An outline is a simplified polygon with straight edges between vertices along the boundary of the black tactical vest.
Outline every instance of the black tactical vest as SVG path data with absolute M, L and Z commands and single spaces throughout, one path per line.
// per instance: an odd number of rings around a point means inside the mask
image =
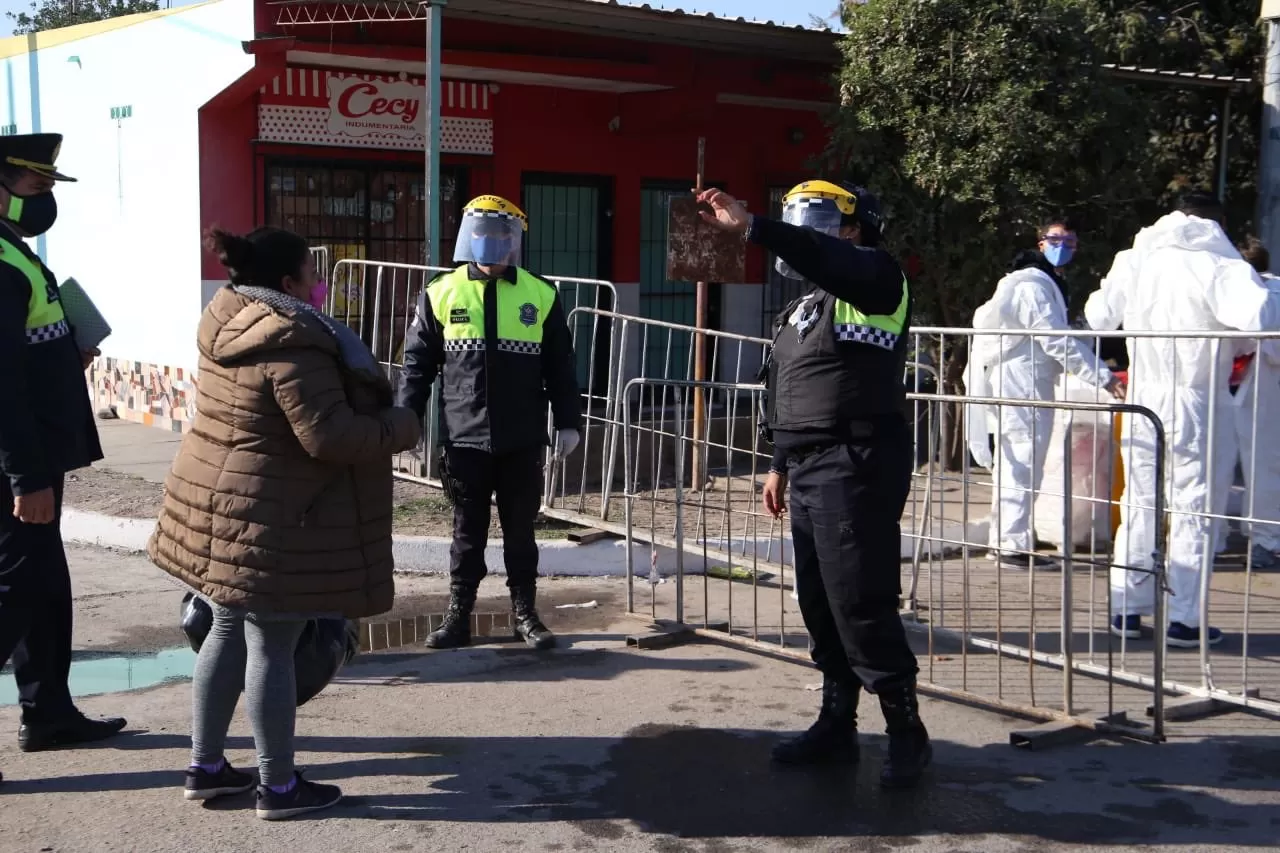
M 894 415 L 901 417 L 905 409 L 904 371 L 909 340 L 909 325 L 905 324 L 891 347 L 862 340 L 842 340 L 837 337 L 834 318 L 838 299 L 817 288 L 791 304 L 774 320 L 773 342 L 761 374 L 767 385 L 767 421 L 770 431 L 831 433 Z

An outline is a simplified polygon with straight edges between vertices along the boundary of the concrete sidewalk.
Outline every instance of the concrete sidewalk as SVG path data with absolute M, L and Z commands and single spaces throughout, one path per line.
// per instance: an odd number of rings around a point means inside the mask
M 569 648 L 542 655 L 504 641 L 456 652 L 430 653 L 411 647 L 358 657 L 325 692 L 299 711 L 299 761 L 315 779 L 341 784 L 348 797 L 336 810 L 295 822 L 268 825 L 252 816 L 252 797 L 234 797 L 205 806 L 184 802 L 179 791 L 189 746 L 190 686 L 186 682 L 83 700 L 89 713 L 127 715 L 131 733 L 97 748 L 26 755 L 15 748 L 16 708 L 0 707 L 0 770 L 0 853 L 210 850 L 301 851 L 617 851 L 621 853 L 764 853 L 768 851 L 886 851 L 1007 853 L 1176 849 L 1221 853 L 1273 849 L 1280 834 L 1280 736 L 1271 724 L 1234 737 L 1186 737 L 1158 746 L 1102 742 L 1031 753 L 1008 747 L 1009 718 L 927 699 L 922 712 L 936 740 L 936 765 L 917 792 L 883 793 L 874 781 L 885 744 L 878 710 L 863 698 L 863 764 L 855 770 L 782 771 L 769 766 L 768 750 L 781 734 L 809 724 L 818 700 L 810 668 L 710 645 L 689 645 L 651 653 L 627 649 L 622 638 L 636 627 L 608 605 L 624 589 L 617 579 L 559 582 L 602 603 L 595 629 L 562 628 Z M 71 555 L 77 596 L 77 648 L 173 642 L 180 591 L 139 558 L 76 549 Z M 242 711 L 233 722 L 228 757 L 237 766 L 253 768 L 253 743 Z M 445 587 L 442 579 L 411 578 L 401 587 L 406 596 Z M 498 582 L 481 588 L 491 608 L 504 591 Z M 550 622 L 571 612 L 549 610 Z
M 97 424 L 105 458 L 93 466 L 99 468 L 133 476 L 157 484 L 163 484 L 182 441 L 182 434 L 163 430 L 120 419 L 112 420 L 98 420 Z
M 123 420 L 98 421 L 105 458 L 93 467 L 134 477 L 156 484 L 163 484 L 182 441 L 182 435 Z M 72 501 L 64 519 L 64 533 L 70 541 L 96 546 L 142 552 L 155 524 L 151 519 L 127 519 L 80 511 Z M 625 575 L 625 545 L 620 541 L 606 541 L 580 545 L 564 540 L 541 540 L 538 546 L 550 557 L 545 566 L 556 574 L 582 576 Z M 395 556 L 398 568 L 407 571 L 445 571 L 449 563 L 450 540 L 444 536 L 395 536 Z M 987 541 L 987 523 L 985 519 L 963 523 L 945 518 L 957 509 L 953 502 L 937 509 L 943 514 L 928 534 L 921 553 L 940 556 L 950 543 L 965 541 L 976 543 Z M 501 573 L 503 562 L 501 547 L 495 542 L 485 551 L 488 565 Z M 675 571 L 674 551 L 658 547 L 660 570 L 668 574 Z M 649 546 L 638 542 L 635 553 L 638 564 L 648 565 L 651 556 Z M 733 551 L 744 561 L 752 546 L 749 542 L 737 541 Z M 915 549 L 914 539 L 904 538 L 901 545 L 903 558 L 909 558 Z M 754 546 L 767 555 L 777 543 L 763 540 Z M 908 504 L 908 516 L 917 510 L 916 504 Z M 905 530 L 914 530 L 914 522 L 906 521 Z

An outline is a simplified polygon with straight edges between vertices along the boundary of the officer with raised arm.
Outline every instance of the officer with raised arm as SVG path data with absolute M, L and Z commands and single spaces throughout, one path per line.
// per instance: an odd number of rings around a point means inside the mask
M 906 423 L 904 376 L 911 305 L 910 287 L 897 261 L 881 247 L 882 220 L 877 199 L 862 187 L 810 179 L 785 195 L 782 222 L 750 214 L 734 197 L 713 188 L 698 195 L 712 209 L 703 218 L 775 254 L 779 273 L 812 286 L 777 317 L 767 367 L 768 427 L 776 450 L 763 494 L 766 510 L 778 518 L 787 510 L 785 491 L 791 486 L 790 513 L 799 604 L 812 641 L 812 658 L 823 675 L 823 699 L 818 719 L 809 730 L 775 748 L 775 761 L 803 765 L 857 761 L 856 712 L 861 687 L 878 696 L 889 734 L 888 757 L 880 777 L 886 787 L 910 787 L 917 782 L 933 754 L 926 729 L 920 718 L 916 688 L 917 664 L 899 615 L 901 543 L 900 520 L 909 491 L 913 462 L 912 439 Z

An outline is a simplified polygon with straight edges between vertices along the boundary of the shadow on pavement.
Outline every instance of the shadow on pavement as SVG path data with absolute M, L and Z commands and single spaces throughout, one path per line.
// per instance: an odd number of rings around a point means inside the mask
M 643 725 L 619 739 L 558 737 L 300 737 L 299 750 L 352 758 L 315 766 L 312 777 L 336 782 L 361 777 L 393 777 L 404 792 L 347 800 L 341 808 L 316 818 L 472 822 L 566 821 L 605 844 L 631 832 L 630 821 L 646 832 L 693 839 L 873 837 L 887 842 L 936 835 L 1011 834 L 1055 842 L 1100 845 L 1229 843 L 1274 848 L 1280 825 L 1274 802 L 1276 768 L 1280 766 L 1280 736 L 1145 746 L 1104 742 L 1044 753 L 1024 753 L 1003 745 L 972 746 L 937 740 L 935 764 L 926 782 L 914 792 L 884 792 L 876 784 L 884 737 L 863 736 L 863 762 L 854 770 L 797 771 L 771 767 L 768 754 L 777 736 L 753 731 L 729 731 L 679 726 Z M 18 782 L 6 788 L 11 794 L 140 789 L 174 786 L 174 771 L 126 772 Z M 178 748 L 189 743 L 183 735 L 143 735 L 118 742 L 130 748 Z M 249 738 L 232 738 L 230 749 L 252 750 Z M 247 808 L 248 800 L 222 803 L 219 808 Z

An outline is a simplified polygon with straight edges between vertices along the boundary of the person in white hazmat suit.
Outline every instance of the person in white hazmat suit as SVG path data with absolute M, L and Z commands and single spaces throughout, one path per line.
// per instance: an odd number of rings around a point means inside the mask
M 1259 520 L 1246 528 L 1252 538 L 1250 559 L 1255 568 L 1270 569 L 1280 564 L 1277 554 L 1280 549 L 1280 446 L 1272 438 L 1271 429 L 1280 419 L 1280 340 L 1262 340 L 1256 352 L 1237 358 L 1237 364 L 1244 364 L 1242 379 L 1231 391 L 1236 433 L 1247 498 L 1243 507 L 1244 514 Z M 1270 254 L 1260 241 L 1252 237 L 1239 247 L 1242 256 L 1258 273 L 1270 291 L 1280 291 L 1280 279 L 1270 273 Z M 1218 540 L 1218 552 L 1226 549 L 1226 530 L 1223 524 Z
M 1157 485 L 1154 434 L 1149 421 L 1136 415 L 1123 418 L 1121 447 L 1125 484 L 1111 576 L 1112 633 L 1129 638 L 1141 637 L 1141 616 L 1153 614 L 1157 586 L 1150 571 L 1159 527 L 1153 506 L 1157 487 L 1165 487 L 1170 511 L 1167 568 L 1171 593 L 1166 642 L 1173 647 L 1197 648 L 1201 639 L 1201 569 L 1211 565 L 1216 526 L 1203 514 L 1223 512 L 1238 449 L 1228 379 L 1238 346 L 1200 338 L 1130 337 L 1129 403 L 1150 408 L 1160 418 L 1166 437 L 1165 482 Z M 1223 232 L 1221 204 L 1208 193 L 1192 192 L 1183 197 L 1177 209 L 1138 234 L 1132 249 L 1119 253 L 1099 289 L 1090 296 L 1084 313 L 1094 330 L 1167 331 L 1259 331 L 1280 328 L 1280 297 L 1269 290 Z M 1205 625 L 1205 637 L 1210 644 L 1221 640 L 1221 631 Z M 1210 447 L 1210 415 L 1215 419 Z
M 1065 330 L 1069 328 L 1061 271 L 1071 260 L 1078 243 L 1075 232 L 1066 222 L 1056 221 L 1041 229 L 1038 250 L 1020 252 L 1010 267 L 1011 271 L 999 281 L 992 297 L 975 312 L 973 325 L 976 330 L 1003 330 L 1011 334 L 976 334 L 966 388 L 971 395 L 1022 400 L 1053 401 L 1057 384 L 1064 371 L 1121 399 L 1124 387 L 1081 338 L 1017 335 L 1020 330 Z M 1054 409 L 1008 406 L 998 406 L 990 539 L 990 555 L 1004 566 L 1022 569 L 1054 568 L 1056 562 L 1034 552 L 1036 539 L 1032 521 L 1032 508 L 1043 477 L 1045 460 L 1054 421 Z M 987 442 L 986 428 L 970 429 L 970 445 Z M 978 416 L 991 423 L 989 407 L 970 407 L 984 410 Z M 982 463 L 984 446 L 975 446 L 975 458 Z

